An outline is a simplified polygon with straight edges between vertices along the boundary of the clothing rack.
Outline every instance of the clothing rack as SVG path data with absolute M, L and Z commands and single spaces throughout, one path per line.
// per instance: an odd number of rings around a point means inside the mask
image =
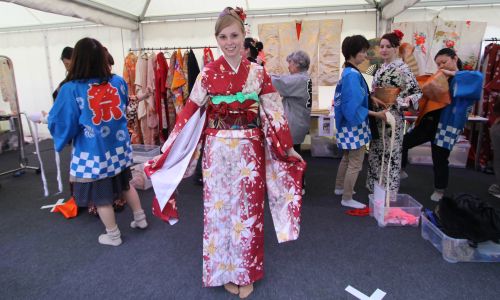
M 157 50 L 161 51 L 162 50 L 168 50 L 187 49 L 195 49 L 214 48 L 219 48 L 216 46 L 189 46 L 187 47 L 148 47 L 138 48 L 132 49 L 134 48 L 129 48 L 129 51 L 140 51 Z

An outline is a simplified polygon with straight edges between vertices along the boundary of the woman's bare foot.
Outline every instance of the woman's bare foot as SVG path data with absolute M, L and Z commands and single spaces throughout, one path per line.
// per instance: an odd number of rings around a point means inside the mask
M 253 291 L 253 284 L 251 284 L 244 286 L 240 286 L 239 289 L 239 295 L 240 299 L 243 299 L 248 297 Z
M 235 284 L 231 282 L 230 283 L 224 284 L 224 287 L 229 293 L 237 295 L 238 293 L 239 295 L 239 287 Z

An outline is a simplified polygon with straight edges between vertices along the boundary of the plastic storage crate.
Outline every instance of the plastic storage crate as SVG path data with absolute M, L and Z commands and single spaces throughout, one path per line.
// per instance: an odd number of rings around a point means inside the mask
M 407 226 L 418 227 L 422 208 L 423 206 L 411 196 L 407 194 L 398 194 L 390 200 L 390 207 L 384 207 L 384 212 L 377 218 L 376 214 L 374 214 L 374 198 L 373 194 L 369 194 L 369 201 L 370 215 L 375 217 L 379 226 L 381 227 L 390 226 Z
M 421 145 L 415 147 L 409 150 L 408 155 L 408 160 L 411 164 L 422 165 L 432 165 L 431 143 L 428 142 Z M 449 157 L 449 167 L 465 168 L 466 167 L 468 155 L 471 145 L 469 142 L 462 142 L 454 145 Z
M 134 163 L 138 164 L 147 162 L 147 161 L 152 159 L 156 156 L 160 154 L 160 146 L 152 145 L 133 144 L 132 147 L 133 152 L 132 154 Z
M 442 254 L 443 259 L 451 263 L 462 262 L 500 262 L 500 245 L 492 242 L 479 243 L 477 248 L 473 248 L 469 246 L 468 240 L 464 239 L 455 239 L 450 237 L 445 234 L 429 220 L 427 218 L 423 213 L 421 217 L 422 222 L 421 227 L 421 234 L 423 239 L 430 241 L 433 246 L 439 250 Z
M 338 158 L 342 157 L 342 149 L 338 148 L 334 138 L 332 138 L 321 136 L 311 136 L 311 156 L 316 157 L 323 157 Z

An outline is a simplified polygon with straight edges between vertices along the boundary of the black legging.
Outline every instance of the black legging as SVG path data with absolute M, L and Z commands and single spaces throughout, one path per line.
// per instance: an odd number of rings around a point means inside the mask
M 446 189 L 448 185 L 449 169 L 448 169 L 450 150 L 438 146 L 433 143 L 436 133 L 440 117 L 441 110 L 436 110 L 425 115 L 420 122 L 421 123 L 411 131 L 405 134 L 403 140 L 402 163 L 402 169 L 406 167 L 408 155 L 408 150 L 414 147 L 429 141 L 431 142 L 431 147 L 434 176 L 434 187 L 437 189 Z

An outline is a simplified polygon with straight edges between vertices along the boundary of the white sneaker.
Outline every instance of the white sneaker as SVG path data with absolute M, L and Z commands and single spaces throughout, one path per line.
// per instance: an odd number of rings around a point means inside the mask
M 444 195 L 444 191 L 442 190 L 435 190 L 431 196 L 430 199 L 433 201 L 438 202 L 442 199 Z
M 344 191 L 344 189 L 335 189 L 334 192 L 335 195 L 343 195 Z M 356 193 L 357 192 L 353 191 L 353 195 L 356 194 Z
M 352 208 L 361 209 L 366 207 L 367 206 L 355 200 L 351 199 L 352 200 L 342 200 L 341 202 L 342 206 L 350 207 Z
M 409 177 L 407 173 L 403 170 L 401 170 L 400 173 L 400 177 L 401 181 L 403 179 L 407 179 Z

